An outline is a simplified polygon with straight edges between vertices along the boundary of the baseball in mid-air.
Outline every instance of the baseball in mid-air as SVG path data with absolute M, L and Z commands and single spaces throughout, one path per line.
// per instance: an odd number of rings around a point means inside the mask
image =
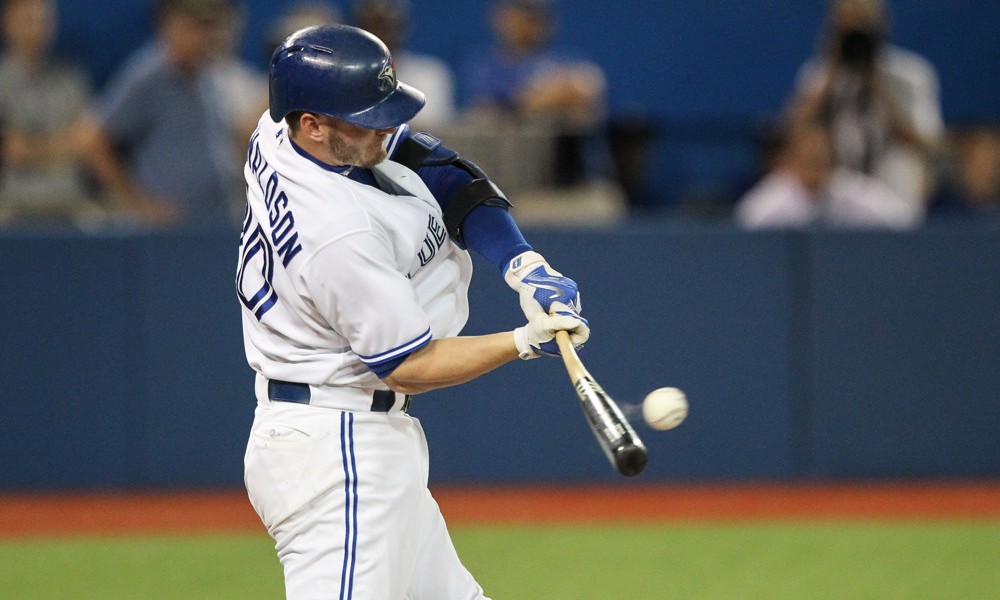
M 645 398 L 642 405 L 642 411 L 644 419 L 651 427 L 657 430 L 667 430 L 675 428 L 684 421 L 688 413 L 688 402 L 684 392 L 677 388 L 671 387 L 663 387 L 650 392 Z

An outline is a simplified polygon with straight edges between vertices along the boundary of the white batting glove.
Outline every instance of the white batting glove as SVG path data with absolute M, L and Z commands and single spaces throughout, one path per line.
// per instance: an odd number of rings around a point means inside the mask
M 556 312 L 550 315 L 539 312 L 529 319 L 528 324 L 519 328 L 514 331 L 515 343 L 521 359 L 528 360 L 542 355 L 559 356 L 560 352 L 555 336 L 557 331 L 567 331 L 574 347 L 579 348 L 589 339 L 590 332 L 588 322 L 574 312 L 567 310 L 565 306 L 560 303 L 555 303 L 554 308 Z
M 553 303 L 559 303 L 563 310 L 579 315 L 582 308 L 577 283 L 552 268 L 540 254 L 530 251 L 517 256 L 508 264 L 504 277 L 508 285 L 519 294 L 520 307 L 530 321 L 535 314 L 554 314 Z

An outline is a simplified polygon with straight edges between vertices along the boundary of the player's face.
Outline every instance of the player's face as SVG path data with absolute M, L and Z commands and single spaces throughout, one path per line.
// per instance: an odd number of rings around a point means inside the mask
M 395 131 L 396 127 L 377 130 L 367 129 L 332 119 L 325 119 L 323 123 L 327 132 L 324 138 L 324 147 L 339 164 L 370 168 L 384 161 L 387 155 L 384 146 L 385 139 Z

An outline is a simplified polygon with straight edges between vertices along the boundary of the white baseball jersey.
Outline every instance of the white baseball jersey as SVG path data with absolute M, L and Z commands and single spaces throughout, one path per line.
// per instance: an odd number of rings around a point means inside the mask
M 326 598 L 403 600 L 486 599 L 482 589 L 459 560 L 441 514 L 426 485 L 429 476 L 427 444 L 420 423 L 395 404 L 393 410 L 374 410 L 373 389 L 387 389 L 377 374 L 385 374 L 409 352 L 436 337 L 457 335 L 467 319 L 471 259 L 448 238 L 439 206 L 416 173 L 388 160 L 373 169 L 379 188 L 352 180 L 309 156 L 291 142 L 284 124 L 274 124 L 265 112 L 250 143 L 246 168 L 248 210 L 244 225 L 237 278 L 248 361 L 257 372 L 257 405 L 245 456 L 245 482 L 251 503 L 271 535 L 284 570 L 287 599 L 301 600 Z M 271 397 L 263 378 L 310 385 L 309 404 Z
M 246 167 L 248 209 L 243 228 L 237 278 L 238 293 L 241 300 L 245 348 L 249 364 L 266 378 L 316 385 L 345 386 L 366 389 L 386 389 L 377 376 L 380 366 L 398 359 L 434 338 L 458 335 L 468 316 L 467 293 L 472 271 L 471 259 L 447 235 L 439 205 L 418 176 L 407 168 L 388 160 L 373 169 L 382 190 L 350 179 L 333 168 L 310 157 L 291 142 L 285 123 L 274 123 L 265 112 L 250 142 Z

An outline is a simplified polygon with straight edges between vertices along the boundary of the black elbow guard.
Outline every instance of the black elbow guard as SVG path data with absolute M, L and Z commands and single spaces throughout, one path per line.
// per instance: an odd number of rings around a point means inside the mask
M 468 214 L 481 205 L 492 206 L 509 210 L 511 204 L 500 189 L 491 181 L 485 178 L 479 178 L 472 181 L 459 191 L 443 211 L 444 222 L 449 234 L 460 247 L 465 248 L 464 236 L 462 226 Z

